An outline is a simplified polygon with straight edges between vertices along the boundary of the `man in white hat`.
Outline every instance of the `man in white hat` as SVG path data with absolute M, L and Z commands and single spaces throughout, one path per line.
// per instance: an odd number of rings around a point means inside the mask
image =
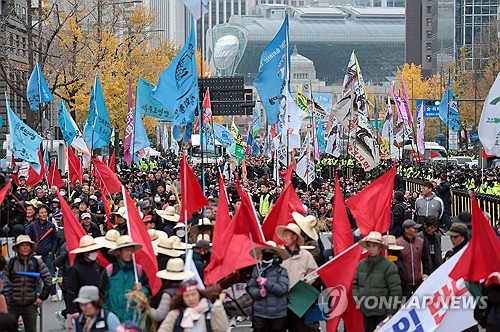
M 276 234 L 283 242 L 286 250 L 291 257 L 287 259 L 280 265 L 287 270 L 289 282 L 289 290 L 299 281 L 307 275 L 317 269 L 318 267 L 312 255 L 309 251 L 300 249 L 300 246 L 304 244 L 304 240 L 302 236 L 300 227 L 294 223 L 290 223 L 286 226 L 278 226 L 276 229 Z M 290 332 L 297 331 L 306 331 L 305 321 L 290 310 L 288 310 L 287 328 Z
M 34 242 L 26 235 L 20 235 L 16 238 L 16 242 L 12 247 L 15 252 L 17 252 L 17 256 L 12 258 L 9 262 L 4 272 L 6 276 L 12 283 L 13 299 L 13 309 L 11 313 L 16 317 L 16 322 L 21 315 L 22 316 L 26 332 L 36 332 L 37 308 L 41 306 L 43 301 L 48 298 L 52 284 L 52 278 L 49 270 L 45 264 L 41 259 L 32 256 L 34 249 Z M 37 296 L 37 273 L 42 283 L 40 294 Z M 31 276 L 20 273 L 31 273 Z
M 387 245 L 382 240 L 382 235 L 378 232 L 370 232 L 369 235 L 359 242 L 362 247 L 367 250 L 368 257 L 359 263 L 355 275 L 353 285 L 353 296 L 359 305 L 364 318 L 364 328 L 366 332 L 370 332 L 374 331 L 377 325 L 387 317 L 395 314 L 402 303 L 402 292 L 400 279 L 396 265 L 386 258 L 382 256 L 382 250 L 387 249 Z M 373 297 L 378 299 L 385 298 L 386 302 L 381 300 L 377 306 L 373 307 Z M 387 306 L 383 306 L 382 303 L 387 303 Z
M 151 294 L 148 281 L 148 277 L 140 264 L 133 264 L 133 254 L 142 248 L 142 244 L 135 243 L 129 235 L 121 235 L 116 242 L 116 247 L 110 250 L 109 253 L 117 256 L 117 260 L 115 263 L 108 265 L 102 273 L 100 287 L 101 297 L 105 302 L 104 309 L 114 312 L 122 322 L 128 320 L 141 324 L 142 315 L 136 315 L 134 308 L 136 303 L 127 304 L 126 294 L 132 290 L 141 290 L 147 296 Z M 137 269 L 138 282 L 136 284 L 134 269 Z

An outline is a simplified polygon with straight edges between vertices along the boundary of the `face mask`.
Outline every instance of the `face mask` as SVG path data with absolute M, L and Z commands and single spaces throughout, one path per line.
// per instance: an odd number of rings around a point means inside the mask
M 97 255 L 98 255 L 97 251 L 93 252 L 91 252 L 88 257 L 90 259 L 88 260 L 95 261 L 97 259 Z
M 184 230 L 178 230 L 177 232 L 176 230 L 176 234 L 179 238 L 183 238 L 185 235 L 186 234 Z
M 274 253 L 268 252 L 264 252 L 263 254 L 262 252 L 262 257 L 263 261 L 271 261 L 274 257 Z
M 155 197 L 155 199 L 154 199 L 156 203 L 157 203 L 161 202 L 161 198 L 159 197 Z

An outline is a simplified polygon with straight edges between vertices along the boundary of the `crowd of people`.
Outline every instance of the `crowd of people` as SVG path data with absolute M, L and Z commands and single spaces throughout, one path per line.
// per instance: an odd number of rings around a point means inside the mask
M 121 161 L 115 172 L 135 200 L 143 222 L 149 233 L 157 259 L 159 271 L 156 276 L 148 276 L 142 267 L 134 262 L 134 255 L 144 244 L 134 242 L 128 233 L 126 208 L 121 193 L 103 198 L 90 173 L 84 174 L 82 183 L 71 183 L 62 188 L 50 187 L 44 182 L 35 187 L 25 186 L 25 178 L 19 177 L 20 184 L 6 200 L 2 214 L 0 235 L 16 237 L 13 249 L 17 254 L 9 260 L 0 257 L 0 292 L 0 306 L 3 328 L 10 322 L 17 329 L 18 318 L 22 317 L 25 331 L 36 331 L 36 312 L 45 300 L 61 301 L 56 289 L 62 289 L 65 309 L 54 313 L 62 325 L 75 331 L 148 331 L 154 327 L 160 331 L 226 331 L 231 324 L 228 307 L 246 294 L 251 297 L 253 330 L 258 331 L 318 331 L 318 323 L 307 323 L 287 307 L 289 290 L 300 280 L 331 258 L 332 253 L 326 249 L 318 233 L 330 231 L 333 220 L 334 172 L 338 171 L 345 198 L 349 198 L 367 186 L 390 167 L 390 161 L 367 173 L 348 160 L 340 159 L 339 164 L 319 166 L 317 180 L 308 186 L 293 175 L 292 182 L 307 214 L 294 213 L 288 225 L 278 227 L 275 231 L 283 246 L 270 241 L 248 253 L 258 262 L 246 279 L 202 287 L 193 279 L 193 272 L 185 271 L 186 252 L 191 249 L 197 274 L 202 278 L 213 253 L 211 243 L 218 207 L 218 176 L 223 173 L 232 216 L 241 204 L 236 188 L 236 178 L 241 177 L 243 186 L 251 193 L 261 223 L 282 192 L 286 169 L 282 168 L 277 179 L 273 178 L 273 165 L 266 157 L 252 157 L 247 159 L 243 168 L 234 166 L 229 158 L 216 165 L 205 165 L 202 175 L 200 164 L 192 167 L 204 187 L 209 204 L 204 210 L 194 214 L 186 224 L 178 223 L 182 193 L 179 171 L 179 160 L 170 154 L 152 163 L 143 163 L 141 168 L 131 168 Z M 459 179 L 468 171 L 456 168 L 447 169 L 402 163 L 396 177 L 390 232 L 386 236 L 374 231 L 361 239 L 354 220 L 348 210 L 353 236 L 367 252 L 368 258 L 359 263 L 353 286 L 353 296 L 410 296 L 443 262 L 461 249 L 471 238 L 471 214 L 465 211 L 457 216 L 451 216 L 451 189 L 465 184 Z M 79 248 L 67 252 L 59 192 L 87 234 L 80 238 Z M 484 324 L 492 331 L 500 329 L 499 288 L 498 279 L 483 289 L 490 294 L 493 309 Z M 396 312 L 398 307 L 370 310 L 361 303 L 365 331 L 373 331 L 379 323 Z M 413 177 L 424 181 L 419 193 L 404 190 L 404 177 Z M 454 248 L 443 254 L 441 244 L 441 236 L 449 236 Z M 153 296 L 149 281 L 155 278 L 163 280 L 161 290 Z M 103 201 L 111 200 L 111 216 L 109 221 Z M 491 170 L 485 175 L 496 180 L 496 170 Z M 318 289 L 323 287 L 319 279 L 311 283 Z M 240 287 L 227 288 L 237 282 Z M 37 278 L 25 273 L 36 273 Z

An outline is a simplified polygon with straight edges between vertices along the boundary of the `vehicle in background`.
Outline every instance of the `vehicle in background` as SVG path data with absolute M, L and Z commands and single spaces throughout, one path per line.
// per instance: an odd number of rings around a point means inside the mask
M 210 164 L 214 164 L 224 160 L 224 154 L 225 150 L 221 143 L 217 140 L 215 140 L 215 151 L 203 151 L 203 163 Z M 202 160 L 200 145 L 200 134 L 193 134 L 191 138 L 191 145 L 189 148 L 189 154 L 191 158 L 190 160 L 194 165 L 201 164 Z
M 470 167 L 468 168 L 478 167 L 478 160 L 473 160 L 469 162 L 464 163 L 466 164 L 464 165 Z
M 424 154 L 422 155 L 418 153 L 416 143 L 411 139 L 405 141 L 404 149 L 400 150 L 395 146 L 392 147 L 391 152 L 392 156 L 398 159 L 412 159 L 421 162 L 435 158 L 440 157 L 446 158 L 448 154 L 445 148 L 435 142 L 425 142 L 425 147 Z
M 458 160 L 453 158 L 439 157 L 435 157 L 437 158 L 432 158 L 431 161 L 433 164 L 452 165 L 458 165 Z
M 458 161 L 458 165 L 462 166 L 473 161 L 473 158 L 468 156 L 454 156 L 452 157 Z

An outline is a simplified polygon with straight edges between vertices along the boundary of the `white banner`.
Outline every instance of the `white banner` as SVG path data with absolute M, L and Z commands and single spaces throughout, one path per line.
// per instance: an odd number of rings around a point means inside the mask
M 467 289 L 463 278 L 457 281 L 453 280 L 448 276 L 451 271 L 464 252 L 466 246 L 442 265 L 427 278 L 414 294 L 393 317 L 378 330 L 380 332 L 404 332 L 408 331 L 415 332 L 426 332 L 441 331 L 445 332 L 454 331 L 461 331 L 477 324 L 473 316 L 473 311 L 477 301 Z
M 500 156 L 500 141 L 498 138 L 500 131 L 500 75 L 499 73 L 485 101 L 478 128 L 478 135 L 486 153 L 486 154 Z

